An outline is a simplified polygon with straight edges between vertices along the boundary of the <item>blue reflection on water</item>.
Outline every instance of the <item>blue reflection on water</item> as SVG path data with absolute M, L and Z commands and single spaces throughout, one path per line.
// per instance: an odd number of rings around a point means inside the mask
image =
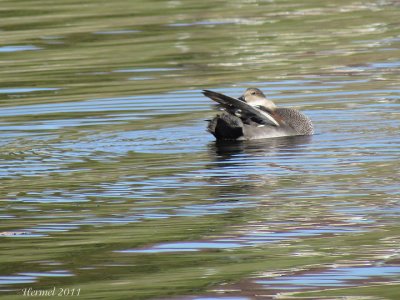
M 355 280 L 368 280 L 374 277 L 394 277 L 398 278 L 400 274 L 400 266 L 365 266 L 359 267 L 344 267 L 334 268 L 317 273 L 283 276 L 271 279 L 255 280 L 256 283 L 264 285 L 264 288 L 285 289 L 289 287 L 298 289 L 316 287 L 343 286 L 343 287 L 356 285 Z
M 25 87 L 23 88 L 0 88 L 0 94 L 8 94 L 21 93 L 25 93 L 41 91 L 53 91 L 60 90 L 60 88 L 39 88 Z
M 42 48 L 32 45 L 14 45 L 12 46 L 4 46 L 0 47 L 0 53 L 14 52 L 23 51 L 41 50 Z

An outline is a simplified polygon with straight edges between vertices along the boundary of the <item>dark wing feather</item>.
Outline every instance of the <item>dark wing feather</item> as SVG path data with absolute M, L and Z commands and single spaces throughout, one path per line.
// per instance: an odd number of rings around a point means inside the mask
M 223 94 L 208 90 L 203 90 L 203 94 L 213 100 L 217 102 L 229 110 L 233 108 L 240 109 L 246 116 L 251 118 L 261 124 L 266 124 L 276 126 L 280 126 L 278 122 L 269 113 L 252 106 L 243 101 Z

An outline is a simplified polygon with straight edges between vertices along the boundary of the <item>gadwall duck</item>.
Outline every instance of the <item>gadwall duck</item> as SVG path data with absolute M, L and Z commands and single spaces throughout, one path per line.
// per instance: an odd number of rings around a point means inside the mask
M 209 120 L 208 131 L 214 135 L 217 140 L 249 140 L 287 136 L 308 135 L 312 135 L 314 131 L 312 123 L 310 119 L 299 111 L 292 108 L 280 108 L 276 106 L 274 102 L 266 98 L 262 91 L 256 88 L 248 88 L 241 97 L 236 99 L 223 94 L 208 90 L 203 90 L 203 94 L 213 100 L 220 104 L 223 111 L 211 120 Z

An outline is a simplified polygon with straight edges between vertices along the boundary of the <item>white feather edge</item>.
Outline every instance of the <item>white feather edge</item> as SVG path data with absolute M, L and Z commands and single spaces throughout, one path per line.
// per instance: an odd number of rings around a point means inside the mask
M 269 114 L 268 113 L 254 107 L 256 109 L 263 115 L 267 118 L 277 126 L 279 127 L 280 126 L 278 122 Z

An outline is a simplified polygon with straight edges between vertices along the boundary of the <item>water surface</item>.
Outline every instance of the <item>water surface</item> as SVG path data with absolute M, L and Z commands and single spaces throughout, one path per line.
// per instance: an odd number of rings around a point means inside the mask
M 1 83 L 0 88 L 0 292 L 3 299 L 25 298 L 22 290 L 79 289 L 81 299 L 205 299 L 240 300 L 281 298 L 302 299 L 353 297 L 360 299 L 400 299 L 399 223 L 400 209 L 399 61 L 400 53 L 399 7 L 397 1 L 212 1 L 146 1 L 78 2 L 3 1 L 0 22 Z M 249 86 L 261 88 L 278 106 L 299 108 L 313 120 L 317 133 L 311 137 L 280 138 L 236 143 L 217 143 L 205 130 L 205 120 L 215 115 L 213 104 L 200 93 L 204 87 L 238 97 Z

